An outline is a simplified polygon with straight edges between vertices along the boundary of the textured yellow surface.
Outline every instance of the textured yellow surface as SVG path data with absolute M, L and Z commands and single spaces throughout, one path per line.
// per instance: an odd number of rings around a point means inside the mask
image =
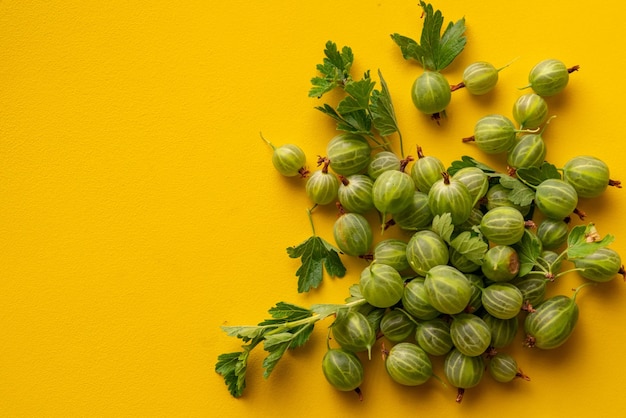
M 459 80 L 464 67 L 475 60 L 487 60 L 499 66 L 518 59 L 502 73 L 496 92 L 478 99 L 461 90 L 455 93 L 446 118 L 439 127 L 413 109 L 408 92 L 421 67 L 405 61 L 388 35 L 395 31 L 418 39 L 421 22 L 417 1 L 182 1 L 53 2 L 4 0 L 0 6 L 0 415 L 8 417 L 67 416 L 328 416 L 535 416 L 622 416 L 626 411 L 622 385 L 626 286 L 620 278 L 580 293 L 581 317 L 575 333 L 565 346 L 551 352 L 528 350 L 515 343 L 510 350 L 532 380 L 498 384 L 489 379 L 467 393 L 462 405 L 454 402 L 455 390 L 433 380 L 418 388 L 401 388 L 388 379 L 377 354 L 367 366 L 363 403 L 328 386 L 320 370 L 328 323 L 320 323 L 306 347 L 287 354 L 266 382 L 262 377 L 262 352 L 252 354 L 246 394 L 234 400 L 213 368 L 219 353 L 239 350 L 240 342 L 223 334 L 219 325 L 254 324 L 279 300 L 304 305 L 342 301 L 364 264 L 347 259 L 348 277 L 327 280 L 311 294 L 296 293 L 295 262 L 284 251 L 311 235 L 305 210 L 309 205 L 300 179 L 283 179 L 272 169 L 269 149 L 259 138 L 259 131 L 276 144 L 296 142 L 306 151 L 310 167 L 335 132 L 333 122 L 312 108 L 328 101 L 306 97 L 326 40 L 351 46 L 356 57 L 354 74 L 381 69 L 390 88 L 409 152 L 418 144 L 448 164 L 465 153 L 502 168 L 500 157 L 483 157 L 473 145 L 460 143 L 481 115 L 497 112 L 508 115 L 531 66 L 548 56 L 581 66 L 564 93 L 549 100 L 551 114 L 557 115 L 546 132 L 549 160 L 558 166 L 577 154 L 594 154 L 609 163 L 614 178 L 625 178 L 623 106 L 623 32 L 615 20 L 626 11 L 623 3 L 519 1 L 435 2 L 448 21 L 466 17 L 468 47 L 445 73 L 451 81 Z M 613 247 L 626 255 L 625 191 L 611 189 L 599 200 L 579 203 L 601 232 L 617 235 Z M 330 239 L 334 208 L 323 208 L 314 215 L 319 234 Z M 581 279 L 570 274 L 550 288 L 552 293 L 568 293 Z

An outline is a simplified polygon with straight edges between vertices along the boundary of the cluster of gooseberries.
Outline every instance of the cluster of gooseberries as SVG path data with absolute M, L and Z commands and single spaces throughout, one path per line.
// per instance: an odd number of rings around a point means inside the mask
M 571 158 L 562 169 L 562 177 L 544 179 L 538 184 L 523 184 L 534 194 L 530 202 L 521 206 L 509 197 L 513 189 L 503 186 L 501 178 L 515 178 L 515 171 L 545 165 L 546 147 L 541 135 L 549 119 L 545 96 L 557 94 L 567 85 L 570 70 L 558 60 L 544 60 L 531 70 L 529 80 L 533 92 L 522 95 L 513 106 L 514 122 L 500 114 L 484 116 L 476 124 L 471 140 L 485 153 L 507 153 L 508 173 L 493 173 L 476 165 L 450 170 L 435 156 L 425 156 L 419 146 L 417 160 L 402 159 L 389 150 L 375 150 L 364 136 L 344 132 L 329 140 L 325 157 L 319 157 L 319 169 L 307 176 L 305 191 L 315 206 L 336 203 L 341 210 L 333 227 L 334 242 L 341 253 L 370 260 L 351 290 L 352 297 L 362 297 L 366 303 L 337 314 L 328 336 L 339 346 L 328 350 L 322 361 L 322 370 L 329 383 L 341 391 L 358 390 L 366 374 L 358 352 L 370 352 L 378 338 L 384 337 L 391 347 L 382 346 L 385 368 L 392 380 L 402 385 L 417 386 L 435 376 L 430 356 L 445 356 L 443 375 L 459 392 L 457 401 L 461 401 L 464 390 L 478 385 L 486 371 L 500 383 L 519 378 L 528 379 L 505 348 L 515 341 L 519 326 L 523 326 L 526 346 L 552 350 L 567 341 L 578 319 L 577 292 L 571 297 L 560 295 L 547 297 L 547 286 L 562 273 L 562 261 L 571 261 L 575 270 L 591 283 L 608 281 L 624 272 L 618 252 L 604 245 L 581 257 L 568 257 L 567 249 L 557 253 L 568 243 L 571 216 L 577 213 L 578 198 L 598 198 L 609 185 L 618 186 L 620 182 L 610 179 L 608 166 L 598 158 L 584 155 Z M 273 161 L 277 170 L 288 177 L 306 174 L 304 153 L 294 144 L 274 148 Z M 407 239 L 389 238 L 374 244 L 374 228 L 366 215 L 372 211 L 379 211 L 382 231 L 394 225 L 407 232 Z M 529 267 L 522 272 L 520 254 L 522 240 L 530 241 L 539 249 Z M 492 65 L 466 71 L 465 87 L 476 86 L 471 79 L 479 76 L 493 85 L 493 77 L 482 77 L 481 68 L 497 74 Z M 593 224 L 584 231 L 587 243 L 599 238 Z M 544 216 L 538 226 L 531 221 L 535 208 Z M 462 241 L 473 242 L 471 257 Z M 478 94 L 485 94 L 486 86 L 476 87 Z M 448 229 L 432 225 L 443 220 Z
M 391 380 L 405 386 L 419 386 L 433 377 L 458 389 L 456 401 L 461 402 L 465 390 L 479 384 L 486 373 L 499 382 L 528 379 L 507 349 L 522 332 L 524 347 L 547 350 L 562 346 L 574 332 L 579 313 L 576 297 L 583 286 L 610 281 L 624 272 L 619 253 L 610 247 L 613 236 L 601 236 L 593 223 L 573 226 L 572 216 L 585 217 L 578 207 L 579 199 L 599 198 L 610 185 L 620 187 L 620 182 L 610 178 L 607 163 L 590 155 L 574 156 L 560 170 L 546 161 L 547 150 L 543 136 L 550 119 L 546 97 L 561 93 L 579 66 L 568 67 L 557 59 L 545 59 L 530 69 L 527 87 L 533 90 L 520 96 L 512 106 L 513 120 L 501 114 L 486 115 L 475 123 L 473 135 L 462 139 L 487 154 L 506 154 L 507 169 L 499 172 L 465 155 L 447 168 L 441 160 L 417 147 L 417 158 L 400 156 L 359 131 L 359 117 L 352 126 L 339 109 L 317 108 L 349 127 L 328 141 L 324 155 L 317 158 L 317 169 L 309 173 L 305 153 L 296 144 L 271 145 L 273 165 L 281 175 L 306 179 L 305 191 L 312 204 L 309 215 L 319 206 L 335 204 L 339 209 L 333 227 L 333 247 L 339 253 L 367 261 L 343 305 L 320 305 L 308 311 L 296 309 L 293 317 L 284 311 L 254 327 L 226 327 L 228 333 L 249 343 L 243 352 L 222 355 L 215 369 L 224 375 L 232 394 L 239 396 L 245 385 L 245 363 L 248 351 L 261 342 L 270 354 L 264 363 L 267 376 L 286 348 L 302 345 L 314 322 L 331 316 L 326 352 L 322 360 L 322 373 L 334 389 L 359 392 L 365 376 L 364 363 L 380 338 L 384 366 Z M 426 71 L 416 79 L 410 91 L 416 110 L 440 118 L 455 91 L 464 87 L 471 95 L 486 95 L 496 86 L 500 69 L 482 60 L 467 66 L 461 83 L 451 86 L 441 72 L 464 47 L 462 20 L 447 28 L 448 53 L 423 59 L 418 43 L 395 33 L 392 37 L 407 58 L 420 59 Z M 326 74 L 313 80 L 317 97 L 336 86 L 354 86 L 349 109 L 363 110 L 362 102 L 371 100 L 360 93 L 374 89 L 369 77 L 350 85 L 349 73 L 351 50 L 339 51 L 333 43 L 327 43 L 325 64 L 317 67 Z M 580 275 L 583 280 L 572 295 L 551 295 L 550 284 L 570 271 Z M 433 33 L 441 28 L 442 16 L 429 5 L 420 2 L 426 14 L 425 25 Z M 435 374 L 432 357 L 443 357 L 443 376 Z M 383 237 L 390 227 L 401 231 L 401 238 Z M 377 107 L 393 108 L 376 91 Z M 375 240 L 377 229 L 383 238 Z

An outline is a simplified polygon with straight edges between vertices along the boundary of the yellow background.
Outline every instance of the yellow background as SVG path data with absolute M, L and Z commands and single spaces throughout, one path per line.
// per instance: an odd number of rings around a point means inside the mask
M 259 131 L 278 145 L 292 141 L 305 149 L 310 167 L 335 132 L 333 123 L 313 107 L 338 98 L 311 99 L 306 96 L 327 39 L 352 48 L 356 58 L 353 74 L 381 70 L 390 88 L 409 154 L 419 145 L 448 164 L 466 153 L 502 169 L 502 157 L 486 157 L 459 139 L 472 134 L 473 124 L 482 115 L 496 112 L 508 115 L 531 66 L 549 56 L 580 67 L 564 93 L 549 100 L 550 113 L 556 115 L 545 134 L 549 160 L 559 167 L 573 155 L 594 154 L 610 164 L 613 178 L 623 178 L 624 136 L 623 32 L 616 20 L 626 12 L 623 3 L 520 1 L 434 2 L 448 21 L 466 17 L 468 46 L 445 73 L 452 82 L 459 82 L 464 66 L 481 59 L 499 66 L 518 59 L 502 73 L 495 92 L 479 99 L 462 90 L 455 92 L 446 118 L 439 127 L 413 109 L 408 89 L 422 68 L 404 60 L 389 36 L 393 31 L 418 39 L 421 23 L 417 1 L 128 1 L 0 1 L 0 413 L 1 417 L 66 416 L 329 416 L 535 416 L 620 416 L 626 412 L 623 388 L 626 303 L 626 286 L 620 278 L 579 294 L 580 322 L 568 345 L 550 352 L 527 350 L 516 343 L 510 350 L 532 380 L 498 384 L 487 378 L 456 405 L 455 390 L 432 380 L 418 389 L 398 387 L 386 376 L 377 354 L 367 366 L 363 403 L 351 393 L 339 393 L 326 384 L 320 368 L 328 323 L 320 323 L 306 347 L 287 354 L 266 382 L 262 377 L 260 348 L 252 357 L 245 397 L 233 400 L 213 366 L 219 353 L 239 350 L 240 342 L 221 333 L 220 325 L 254 324 L 267 317 L 267 310 L 280 300 L 300 304 L 342 302 L 364 263 L 347 259 L 348 277 L 327 280 L 309 295 L 296 293 L 296 261 L 288 258 L 284 248 L 300 243 L 311 234 L 305 210 L 309 205 L 301 180 L 280 178 L 271 165 L 271 150 L 259 139 Z M 613 247 L 626 256 L 626 191 L 611 189 L 599 200 L 579 203 L 600 231 L 617 236 Z M 331 206 L 314 213 L 318 233 L 329 239 L 335 211 Z M 566 293 L 581 280 L 569 274 L 551 288 L 551 293 Z

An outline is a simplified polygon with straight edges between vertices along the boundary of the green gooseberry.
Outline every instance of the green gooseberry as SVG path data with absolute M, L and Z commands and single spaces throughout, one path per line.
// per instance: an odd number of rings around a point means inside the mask
M 433 71 L 424 71 L 414 82 L 412 87 L 411 94 L 412 99 L 415 106 L 419 111 L 428 115 L 435 115 L 441 113 L 447 107 L 451 100 L 451 90 L 449 82 L 441 73 Z
M 327 156 L 330 161 L 330 168 L 336 173 L 340 175 L 347 176 L 361 172 L 367 167 L 370 161 L 371 153 L 371 148 L 367 140 L 361 135 L 350 133 L 342 133 L 332 138 L 327 145 Z
M 362 214 L 374 208 L 372 193 L 373 185 L 373 181 L 369 176 L 361 174 L 355 174 L 347 177 L 339 176 L 340 184 L 338 190 L 337 198 L 344 209 L 349 212 L 359 213 Z

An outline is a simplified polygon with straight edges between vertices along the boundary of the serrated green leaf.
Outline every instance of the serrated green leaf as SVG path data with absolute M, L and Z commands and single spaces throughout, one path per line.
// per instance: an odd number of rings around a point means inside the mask
M 261 336 L 264 330 L 256 326 L 222 326 L 221 328 L 228 336 L 235 337 L 239 338 L 247 342 L 249 340 Z
M 270 344 L 268 348 L 268 340 L 266 340 L 264 346 L 265 350 L 268 351 L 268 355 L 266 357 L 263 361 L 262 366 L 265 370 L 263 375 L 265 379 L 269 378 L 273 370 L 289 346 L 290 344 L 290 340 L 284 341 L 279 341 L 269 340 Z
M 381 85 L 381 90 L 373 90 L 371 97 L 370 111 L 371 113 L 374 126 L 381 136 L 387 136 L 400 131 L 396 116 L 395 111 L 387 85 L 379 69 L 378 73 Z
M 226 353 L 218 356 L 218 360 L 215 367 L 215 371 L 223 377 L 231 395 L 236 398 L 241 396 L 246 386 L 245 376 L 247 360 L 249 352 L 247 351 L 241 352 Z
M 542 243 L 536 235 L 529 231 L 525 230 L 521 240 L 513 246 L 517 253 L 520 261 L 520 267 L 518 275 L 522 277 L 528 274 L 533 268 L 536 265 L 538 257 L 540 257 L 542 249 Z
M 315 97 L 320 98 L 326 93 L 333 90 L 338 84 L 334 80 L 330 80 L 322 77 L 313 77 L 311 80 L 312 87 L 310 89 L 308 95 L 310 97 Z
M 349 288 L 349 292 L 350 296 L 344 300 L 348 303 L 363 299 L 362 293 L 361 290 L 359 283 L 354 283 L 356 284 L 352 284 Z
M 477 167 L 490 176 L 496 176 L 500 175 L 496 170 L 480 162 L 469 156 L 462 156 L 460 160 L 453 161 L 447 171 L 452 177 L 459 169 L 466 167 Z
M 506 188 L 511 190 L 508 196 L 508 198 L 513 204 L 521 206 L 526 206 L 530 205 L 533 201 L 535 196 L 535 192 L 518 179 L 508 175 L 503 174 L 499 176 L 499 181 L 502 186 Z
M 298 246 L 287 248 L 287 252 L 290 258 L 301 258 L 301 265 L 296 272 L 298 279 L 298 292 L 306 292 L 313 288 L 317 288 L 323 279 L 323 268 L 325 267 L 328 274 L 332 277 L 344 277 L 346 269 L 336 251 L 324 240 L 317 236 L 312 236 Z
M 464 19 L 459 20 L 455 23 L 450 23 L 442 35 L 441 31 L 444 19 L 441 10 L 434 10 L 432 4 L 427 4 L 423 1 L 419 2 L 424 11 L 424 19 L 419 43 L 412 39 L 396 33 L 392 35 L 392 40 L 400 47 L 402 54 L 405 59 L 414 59 L 420 63 L 424 69 L 432 71 L 440 71 L 444 69 L 461 53 L 465 46 L 466 42 L 464 35 L 465 27 L 465 23 Z
M 464 231 L 459 234 L 450 242 L 450 246 L 469 260 L 478 265 L 482 265 L 485 254 L 489 248 L 488 243 L 480 236 L 472 234 L 470 231 Z
M 294 321 L 302 319 L 311 316 L 311 310 L 292 304 L 283 302 L 279 302 L 273 307 L 268 310 L 268 312 L 272 318 L 277 319 L 284 321 Z M 263 325 L 264 323 L 259 324 Z
M 344 309 L 346 305 L 340 304 L 315 304 L 311 306 L 311 310 L 316 314 L 320 315 L 320 319 L 323 319 L 331 315 L 333 315 L 340 309 Z
M 441 215 L 435 215 L 432 221 L 431 226 L 431 230 L 439 235 L 445 242 L 450 243 L 451 237 L 454 231 L 454 227 L 450 213 L 445 213 Z
M 309 91 L 309 97 L 320 97 L 324 94 L 332 90 L 338 86 L 342 86 L 351 79 L 350 71 L 354 58 L 351 48 L 344 46 L 340 52 L 334 42 L 327 41 L 324 52 L 325 57 L 322 63 L 317 65 L 316 68 L 321 75 L 311 79 L 312 87 Z
M 540 167 L 527 167 L 516 169 L 516 176 L 524 182 L 533 186 L 537 186 L 545 180 L 550 179 L 562 179 L 557 167 L 545 161 Z
M 295 332 L 291 332 L 295 334 L 291 344 L 289 348 L 294 349 L 304 345 L 309 339 L 312 333 L 314 328 L 314 324 L 310 324 L 304 325 L 297 328 Z
M 392 40 L 400 47 L 401 52 L 405 60 L 413 59 L 422 64 L 425 53 L 421 46 L 414 40 L 408 37 L 402 35 L 395 33 L 391 35 Z
M 369 78 L 364 78 L 357 81 L 351 81 L 345 85 L 344 89 L 346 93 L 350 95 L 358 104 L 360 109 L 366 109 L 369 107 L 370 99 L 371 94 L 375 86 L 375 82 Z M 338 111 L 342 114 L 344 112 Z
M 591 223 L 587 225 L 579 225 L 572 228 L 569 233 L 567 243 L 568 243 L 567 252 L 567 260 L 573 260 L 585 257 L 592 254 L 600 248 L 607 246 L 614 242 L 615 236 L 608 234 L 602 238 L 598 234 L 594 224 Z
M 438 59 L 436 65 L 439 69 L 443 69 L 450 65 L 455 58 L 462 52 L 466 44 L 466 39 L 463 35 L 465 31 L 465 19 L 463 18 L 454 23 L 450 22 L 445 31 L 440 43 Z

